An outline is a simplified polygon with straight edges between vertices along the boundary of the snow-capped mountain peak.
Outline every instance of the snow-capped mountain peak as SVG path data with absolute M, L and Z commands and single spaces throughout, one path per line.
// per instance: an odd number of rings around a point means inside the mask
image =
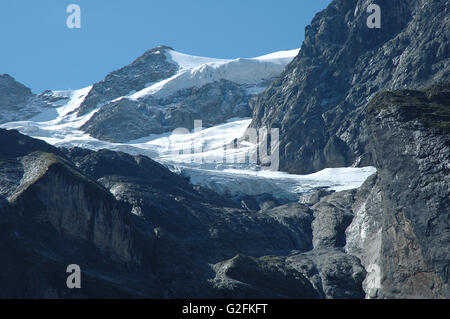
M 189 70 L 205 64 L 214 63 L 226 63 L 230 61 L 229 59 L 223 59 L 203 57 L 186 54 L 176 51 L 172 49 L 165 50 L 165 54 L 168 60 L 175 64 L 182 70 Z
M 220 193 L 230 193 L 233 188 L 236 194 L 257 195 L 265 191 L 282 200 L 293 200 L 301 193 L 318 187 L 351 188 L 359 186 L 373 170 L 358 170 L 350 169 L 344 174 L 353 174 L 353 179 L 341 185 L 330 178 L 316 179 L 312 177 L 290 176 L 286 174 L 265 174 L 249 171 L 249 165 L 239 167 L 222 165 L 223 147 L 242 136 L 250 123 L 251 109 L 251 100 L 262 91 L 283 71 L 285 66 L 297 55 L 299 50 L 282 51 L 254 58 L 218 59 L 194 56 L 178 52 L 169 47 L 161 46 L 149 51 L 129 65 L 111 73 L 101 82 L 79 90 L 69 91 L 45 91 L 40 97 L 55 106 L 26 121 L 6 123 L 2 127 L 10 129 L 17 129 L 27 135 L 42 139 L 54 145 L 68 147 L 75 146 L 97 150 L 103 148 L 123 151 L 133 154 L 144 154 L 169 165 L 191 178 L 192 182 L 212 189 Z M 176 128 L 192 129 L 195 120 L 201 120 L 205 129 L 183 136 L 169 134 Z M 193 140 L 203 144 L 201 153 L 174 155 L 172 148 L 189 149 Z M 249 145 L 245 148 L 235 150 L 235 156 L 240 158 L 253 151 L 256 145 Z M 191 166 L 191 156 L 206 159 L 207 163 Z M 236 179 L 240 180 L 240 187 L 236 187 Z
M 230 81 L 239 84 L 256 85 L 260 82 L 265 80 L 272 79 L 280 74 L 284 68 L 298 53 L 299 49 L 285 51 L 281 51 L 254 58 L 221 59 L 195 56 L 181 53 L 166 47 L 163 50 L 168 61 L 175 64 L 178 68 L 178 72 L 171 77 L 152 84 L 141 90 L 133 93 L 125 97 L 135 100 L 151 95 L 159 97 L 166 97 L 173 94 L 177 91 L 194 87 L 198 88 L 210 83 L 222 80 Z

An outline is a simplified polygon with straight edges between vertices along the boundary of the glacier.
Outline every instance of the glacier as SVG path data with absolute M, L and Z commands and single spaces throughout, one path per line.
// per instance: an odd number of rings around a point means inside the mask
M 246 163 L 245 158 L 256 151 L 257 145 L 247 142 L 235 148 L 228 148 L 224 155 L 224 145 L 229 145 L 244 135 L 251 122 L 251 118 L 233 118 L 224 123 L 199 130 L 184 132 L 167 132 L 163 134 L 155 134 L 122 143 L 107 142 L 93 137 L 79 129 L 102 107 L 101 105 L 84 115 L 79 115 L 77 111 L 92 87 L 90 86 L 79 90 L 67 91 L 50 91 L 54 96 L 66 98 L 60 107 L 46 110 L 27 121 L 17 121 L 0 125 L 1 128 L 18 130 L 22 133 L 45 141 L 57 147 L 80 147 L 94 150 L 107 149 L 124 152 L 134 155 L 145 155 L 165 165 L 174 171 L 188 177 L 193 184 L 205 187 L 227 196 L 247 195 L 252 196 L 270 194 L 281 202 L 298 201 L 301 195 L 322 188 L 338 191 L 357 188 L 371 175 L 377 171 L 374 167 L 354 168 L 331 168 L 309 175 L 294 175 L 281 172 L 264 170 L 256 164 Z M 255 58 L 219 59 L 192 56 L 172 50 L 166 50 L 167 59 L 179 67 L 175 75 L 156 83 L 150 84 L 144 89 L 116 99 L 129 99 L 136 100 L 149 95 L 159 96 L 172 94 L 177 91 L 190 87 L 200 87 L 206 84 L 223 79 L 249 85 L 248 89 L 258 94 L 267 88 L 260 82 L 276 77 L 298 53 L 298 49 L 278 52 Z M 236 161 L 229 161 L 230 157 Z

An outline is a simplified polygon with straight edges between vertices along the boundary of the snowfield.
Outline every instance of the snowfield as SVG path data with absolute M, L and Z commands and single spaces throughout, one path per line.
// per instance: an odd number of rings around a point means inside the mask
M 185 54 L 172 50 L 167 50 L 166 57 L 169 61 L 177 65 L 179 69 L 177 73 L 171 77 L 149 85 L 144 89 L 126 96 L 117 99 L 127 98 L 132 100 L 136 100 L 152 95 L 158 98 L 166 97 L 178 91 L 194 87 L 198 88 L 210 83 L 221 80 L 228 80 L 240 84 L 245 84 L 250 86 L 250 90 L 256 90 L 255 93 L 259 93 L 267 87 L 264 87 L 258 91 L 259 85 L 262 81 L 271 79 L 279 75 L 284 69 L 286 65 L 292 61 L 294 57 L 298 55 L 299 49 L 282 51 L 254 58 L 220 59 L 193 56 Z
M 238 148 L 230 147 L 233 141 L 243 136 L 252 119 L 230 119 L 227 123 L 204 129 L 195 129 L 190 132 L 168 132 L 164 134 L 150 136 L 125 143 L 112 143 L 95 139 L 79 129 L 98 109 L 83 116 L 77 116 L 77 110 L 93 86 L 72 91 L 53 91 L 53 96 L 67 98 L 59 108 L 46 110 L 28 121 L 12 122 L 1 125 L 1 128 L 18 130 L 22 133 L 45 141 L 55 146 L 88 148 L 93 150 L 108 149 L 125 152 L 134 155 L 140 154 L 148 156 L 166 165 L 172 170 L 189 177 L 192 183 L 206 187 L 227 196 L 269 194 L 282 201 L 297 201 L 300 195 L 324 187 L 338 191 L 360 187 L 363 182 L 377 170 L 373 167 L 359 168 L 331 168 L 309 175 L 292 175 L 280 172 L 261 170 L 257 165 L 245 162 L 247 157 L 256 151 L 256 144 L 245 143 Z M 138 99 L 150 94 L 157 95 L 166 95 L 191 86 L 200 86 L 222 79 L 226 79 L 239 83 L 253 84 L 257 94 L 266 88 L 257 86 L 263 80 L 279 75 L 287 64 L 297 55 L 299 50 L 283 51 L 251 59 L 238 59 L 230 60 L 196 57 L 169 50 L 167 58 L 179 66 L 179 71 L 173 76 L 123 98 Z

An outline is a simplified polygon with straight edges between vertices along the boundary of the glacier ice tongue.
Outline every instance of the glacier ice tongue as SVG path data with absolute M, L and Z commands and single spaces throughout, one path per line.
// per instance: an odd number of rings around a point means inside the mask
M 94 138 L 80 130 L 81 126 L 89 120 L 102 106 L 80 117 L 76 112 L 92 88 L 90 86 L 79 90 L 69 91 L 49 91 L 53 98 L 65 101 L 60 107 L 42 112 L 30 120 L 3 124 L 2 128 L 18 130 L 22 133 L 45 141 L 56 146 L 69 147 L 81 147 L 96 150 L 104 148 L 129 153 L 133 155 L 139 154 L 146 155 L 189 177 L 192 183 L 208 188 L 226 196 L 270 194 L 281 201 L 297 201 L 300 195 L 324 187 L 337 191 L 359 187 L 366 179 L 376 171 L 374 167 L 358 168 L 329 168 L 317 173 L 308 175 L 290 175 L 286 173 L 260 170 L 255 164 L 246 163 L 245 158 L 251 153 L 256 151 L 256 145 L 249 143 L 242 143 L 239 148 L 228 149 L 224 155 L 224 146 L 243 136 L 252 120 L 236 118 L 219 125 L 186 134 L 173 134 L 167 133 L 149 136 L 125 143 L 111 143 Z M 266 88 L 259 85 L 260 81 L 269 79 L 280 74 L 284 68 L 298 53 L 297 49 L 288 51 L 282 51 L 250 59 L 219 59 L 191 56 L 171 50 L 165 50 L 168 60 L 178 65 L 179 69 L 177 73 L 169 78 L 150 85 L 142 90 L 120 98 L 139 99 L 148 95 L 166 95 L 191 86 L 201 86 L 214 81 L 225 79 L 238 83 L 249 84 L 248 90 L 259 93 Z M 237 161 L 230 164 L 229 158 L 233 158 Z

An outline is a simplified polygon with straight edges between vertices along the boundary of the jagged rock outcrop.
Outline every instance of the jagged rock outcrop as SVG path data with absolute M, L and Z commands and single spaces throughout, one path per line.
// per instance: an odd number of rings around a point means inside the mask
M 107 150 L 59 149 L 12 131 L 0 131 L 0 297 L 101 297 L 216 298 L 450 298 L 449 272 L 450 258 L 450 151 L 449 22 L 449 3 L 443 0 L 379 0 L 383 20 L 381 30 L 366 27 L 368 0 L 334 0 L 327 9 L 317 15 L 306 31 L 306 38 L 299 56 L 257 101 L 252 126 L 280 127 L 281 168 L 289 172 L 306 173 L 327 167 L 372 164 L 379 170 L 357 190 L 334 193 L 322 189 L 302 197 L 301 202 L 281 205 L 279 200 L 263 194 L 254 197 L 234 194 L 231 199 L 190 184 L 189 180 L 144 156 L 134 156 Z M 158 47 L 148 52 L 129 66 L 114 72 L 93 87 L 77 112 L 81 116 L 101 106 L 82 129 L 98 138 L 110 141 L 125 141 L 181 127 L 190 128 L 198 115 L 205 126 L 217 124 L 233 116 L 245 116 L 251 107 L 254 92 L 245 85 L 223 80 L 181 89 L 165 95 L 116 99 L 176 74 L 178 67 L 165 56 L 166 47 Z M 8 76 L 1 76 L 0 88 L 8 88 L 3 101 L 14 112 L 25 110 L 35 95 Z M 83 290 L 69 291 L 65 286 L 65 267 L 73 263 L 81 264 L 83 272 Z M 37 99 L 53 105 L 66 97 L 44 92 Z M 202 75 L 211 75 L 214 68 L 207 66 Z M 415 89 L 432 83 L 438 83 L 424 90 Z M 381 89 L 404 89 L 380 93 Z
M 259 258 L 255 258 L 243 255 L 238 255 L 233 258 L 219 263 L 213 267 L 216 273 L 215 277 L 212 281 L 215 288 L 222 292 L 227 298 L 264 298 L 269 295 L 273 295 L 276 298 L 286 298 L 289 296 L 296 295 L 300 298 L 311 299 L 322 297 L 311 283 L 302 274 L 291 267 L 286 267 L 286 263 L 284 258 L 272 256 L 267 256 Z
M 280 165 L 282 170 L 298 173 L 309 173 L 328 167 L 356 165 L 374 165 L 379 170 L 378 174 L 366 182 L 356 193 L 338 194 L 314 198 L 304 198 L 304 202 L 314 205 L 313 242 L 315 248 L 345 246 L 346 253 L 359 257 L 368 274 L 363 284 L 367 297 L 390 298 L 422 297 L 427 298 L 449 298 L 448 269 L 450 263 L 448 234 L 449 198 L 449 106 L 448 81 L 450 73 L 450 63 L 448 35 L 450 30 L 449 17 L 450 7 L 448 1 L 377 1 L 382 11 L 382 29 L 369 29 L 366 25 L 366 9 L 370 1 L 349 1 L 333 1 L 327 9 L 317 15 L 306 31 L 306 37 L 299 55 L 288 67 L 280 79 L 261 95 L 256 103 L 252 126 L 280 127 Z M 400 89 L 410 89 L 376 94 L 383 90 Z M 437 83 L 424 91 L 413 91 Z
M 237 203 L 212 192 L 189 184 L 188 180 L 144 156 L 136 156 L 105 150 L 96 152 L 79 148 L 57 149 L 41 141 L 27 137 L 15 131 L 0 130 L 1 191 L 0 222 L 1 233 L 0 268 L 1 295 L 7 297 L 76 297 L 136 297 L 203 298 L 235 296 L 247 297 L 322 298 L 361 297 L 363 276 L 357 275 L 362 269 L 356 258 L 337 251 L 332 255 L 341 256 L 327 262 L 326 251 L 313 251 L 313 212 L 308 206 L 296 203 L 260 210 L 245 210 Z M 81 290 L 68 290 L 65 284 L 65 268 L 73 263 L 81 265 L 83 285 Z M 313 264 L 317 272 L 305 273 L 302 264 Z M 299 256 L 290 267 L 287 262 L 289 254 Z M 339 289 L 340 281 L 351 282 L 344 292 Z M 231 260 L 235 271 L 222 269 Z M 348 270 L 340 274 L 342 267 Z
M 368 101 L 381 90 L 401 88 L 419 88 L 450 77 L 449 17 L 450 5 L 446 0 L 381 0 L 377 2 L 381 9 L 381 29 L 369 29 L 366 24 L 369 14 L 366 10 L 371 1 L 363 0 L 335 0 L 323 11 L 317 14 L 306 30 L 305 39 L 299 54 L 288 66 L 280 79 L 274 82 L 268 90 L 260 96 L 255 106 L 252 126 L 280 128 L 280 169 L 294 173 L 311 173 L 327 167 L 337 167 L 348 166 L 357 161 L 362 165 L 372 164 L 365 158 L 364 145 L 358 140 L 360 123 L 364 117 L 364 108 Z
M 105 103 L 122 96 L 127 95 L 131 92 L 140 90 L 153 83 L 174 75 L 177 70 L 177 66 L 166 59 L 165 50 L 171 48 L 164 46 L 160 46 L 146 52 L 140 57 L 128 65 L 107 75 L 104 80 L 98 83 L 94 84 L 92 88 L 78 110 L 78 115 L 83 115 Z
M 222 292 L 227 298 L 264 298 L 271 294 L 277 298 L 284 298 L 294 295 L 299 298 L 314 299 L 322 298 L 333 299 L 351 299 L 364 298 L 364 292 L 361 285 L 366 273 L 357 257 L 349 255 L 338 249 L 324 249 L 320 248 L 303 253 L 295 252 L 287 256 L 265 256 L 258 258 L 240 255 L 214 265 L 215 278 L 211 281 L 216 289 Z
M 201 120 L 203 128 L 224 123 L 233 118 L 251 117 L 255 96 L 267 88 L 274 79 L 279 76 L 288 62 L 292 60 L 296 50 L 256 58 L 228 60 L 207 58 L 185 55 L 163 45 L 147 52 L 130 65 L 111 73 L 102 81 L 94 85 L 78 110 L 78 115 L 83 115 L 94 110 L 97 110 L 80 129 L 98 139 L 113 142 L 127 142 L 154 134 L 168 133 L 178 128 L 193 130 L 195 120 Z
M 194 87 L 182 90 L 168 97 L 156 98 L 151 95 L 135 101 L 128 99 L 121 99 L 103 106 L 101 110 L 95 113 L 89 121 L 83 126 L 82 130 L 99 139 L 114 142 L 125 142 L 153 134 L 160 134 L 173 131 L 178 128 L 182 128 L 190 130 L 194 129 L 194 121 L 202 119 L 202 127 L 208 127 L 224 123 L 231 118 L 238 117 L 242 118 L 251 116 L 250 102 L 253 96 L 246 91 L 244 86 L 225 80 L 207 84 L 199 88 Z
M 421 91 L 407 90 L 379 93 L 369 104 L 360 129 L 360 139 L 365 143 L 367 156 L 378 167 L 378 172 L 367 180 L 359 189 L 330 194 L 320 191 L 303 199 L 315 213 L 312 228 L 314 250 L 305 254 L 312 254 L 316 251 L 327 251 L 327 259 L 331 250 L 345 251 L 347 256 L 357 256 L 365 269 L 363 288 L 367 298 L 449 298 L 449 291 L 450 239 L 449 232 L 450 182 L 449 176 L 450 168 L 450 106 L 450 81 L 445 81 Z
M 30 298 L 43 297 L 76 297 L 136 296 L 157 295 L 159 288 L 158 280 L 150 272 L 142 274 L 142 281 L 138 282 L 133 279 L 136 274 L 134 269 L 147 264 L 138 243 L 146 238 L 149 244 L 152 237 L 133 226 L 131 207 L 125 203 L 117 201 L 108 190 L 82 173 L 58 150 L 45 143 L 22 135 L 15 131 L 0 130 L 0 168 L 2 179 L 1 187 L 0 226 L 2 230 L 0 267 L 2 275 L 0 295 L 4 297 L 26 297 Z M 80 264 L 86 279 L 84 292 L 70 291 L 65 284 L 66 267 L 71 264 Z M 124 270 L 128 272 L 127 276 L 120 275 Z
M 0 76 L 0 95 L 2 99 L 1 101 L 3 108 L 1 109 L 17 110 L 17 107 L 21 104 L 25 104 L 33 95 L 30 89 L 26 87 L 18 82 L 8 74 L 4 74 Z
M 55 107 L 53 104 L 39 96 L 32 93 L 30 89 L 15 80 L 14 78 L 7 74 L 2 74 L 0 77 L 0 124 L 13 121 L 23 120 L 27 120 L 49 108 Z
M 294 254 L 287 257 L 286 261 L 288 265 L 303 274 L 313 285 L 319 292 L 323 298 L 332 299 L 357 299 L 364 298 L 364 292 L 362 288 L 362 282 L 366 276 L 366 272 L 357 257 L 345 253 L 342 249 L 324 248 L 317 248 L 304 254 Z
M 450 244 L 449 210 L 450 206 L 450 139 L 449 135 L 450 119 L 450 81 L 430 87 L 424 91 L 402 90 L 382 93 L 372 100 L 368 107 L 367 115 L 362 124 L 363 137 L 367 143 L 367 149 L 374 163 L 379 169 L 377 180 L 360 210 L 356 223 L 366 218 L 364 236 L 377 236 L 376 247 L 363 239 L 358 246 L 364 249 L 356 255 L 362 255 L 362 260 L 367 259 L 366 255 L 376 256 L 377 261 L 375 269 L 379 272 L 378 283 L 380 290 L 372 292 L 374 296 L 391 298 L 400 297 L 448 298 L 450 294 L 449 286 Z M 353 244 L 361 239 L 357 237 L 352 240 Z
M 450 121 L 450 81 L 432 86 L 424 91 L 403 90 L 380 93 L 369 103 L 365 117 L 361 124 L 361 139 L 365 143 L 368 156 L 378 168 L 378 173 L 369 178 L 359 189 L 326 195 L 320 194 L 309 204 L 314 213 L 315 218 L 312 224 L 314 250 L 344 248 L 346 253 L 358 257 L 367 272 L 363 285 L 367 298 L 449 298 L 448 269 L 450 262 L 449 220 L 450 194 L 449 165 L 450 153 L 449 125 Z
M 325 248 L 344 247 L 346 243 L 345 231 L 352 221 L 354 216 L 351 207 L 355 190 L 335 193 L 326 197 L 326 200 L 322 200 L 312 207 L 314 214 L 314 219 L 312 226 L 314 236 L 313 239 L 313 244 L 315 248 Z
M 369 157 L 380 170 L 359 189 L 329 194 L 322 190 L 306 204 L 294 203 L 261 210 L 256 198 L 253 207 L 241 205 L 207 190 L 192 186 L 187 180 L 144 156 L 134 156 L 106 150 L 96 152 L 79 148 L 59 149 L 12 131 L 0 130 L 0 207 L 2 288 L 3 296 L 39 297 L 215 297 L 363 298 L 448 297 L 449 233 L 448 217 L 449 197 L 449 121 L 448 104 L 450 87 L 448 81 L 423 91 L 404 90 L 379 94 L 369 105 L 361 127 L 361 137 Z M 79 292 L 67 292 L 62 270 L 75 261 L 83 265 L 86 288 Z

